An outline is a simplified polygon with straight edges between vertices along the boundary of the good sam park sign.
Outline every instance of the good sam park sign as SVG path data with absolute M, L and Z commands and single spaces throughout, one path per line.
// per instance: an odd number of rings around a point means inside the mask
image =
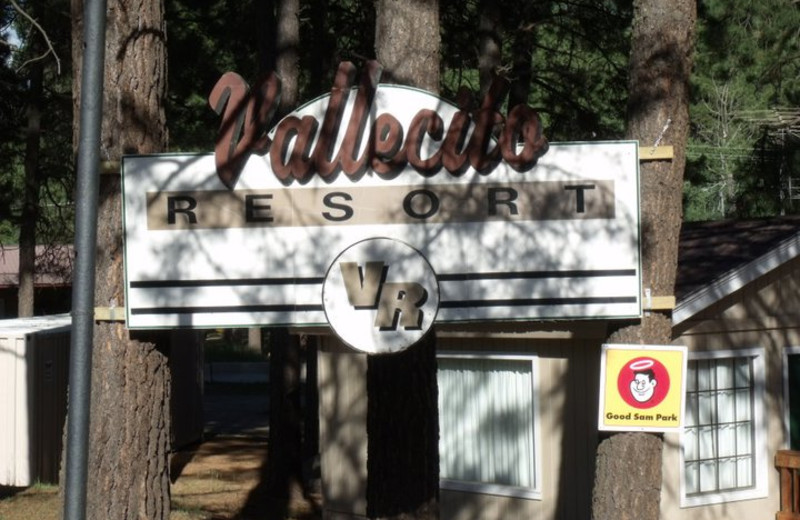
M 266 129 L 279 101 L 280 81 L 272 74 L 250 88 L 233 72 L 222 77 L 210 95 L 210 105 L 223 117 L 215 154 L 127 156 L 123 160 L 126 299 L 126 319 L 130 329 L 330 324 L 345 342 L 369 352 L 394 352 L 419 338 L 434 322 L 639 317 L 641 308 L 637 141 L 548 144 L 542 135 L 537 113 L 522 104 L 501 115 L 502 85 L 497 82 L 474 111 L 464 102 L 455 106 L 430 93 L 406 87 L 379 84 L 380 67 L 373 62 L 366 65 L 356 85 L 353 65 L 342 63 L 330 93 L 306 104 Z

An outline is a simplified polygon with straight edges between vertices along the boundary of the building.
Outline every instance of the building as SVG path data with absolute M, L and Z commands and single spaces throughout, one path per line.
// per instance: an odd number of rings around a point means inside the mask
M 686 224 L 682 230 L 674 323 L 674 344 L 689 347 L 684 432 L 664 434 L 661 516 L 668 519 L 761 518 L 773 516 L 780 509 L 780 482 L 773 461 L 777 450 L 800 446 L 800 334 L 800 218 L 787 217 L 753 221 L 732 221 Z M 557 321 L 439 329 L 441 511 L 443 519 L 504 518 L 584 519 L 590 517 L 594 456 L 600 434 L 597 427 L 600 349 L 610 325 L 601 321 Z M 365 510 L 366 462 L 365 420 L 366 416 L 366 356 L 354 353 L 329 336 L 322 337 L 319 373 L 323 493 L 327 518 L 362 518 Z
M 74 260 L 74 251 L 72 246 L 36 246 L 36 268 L 34 281 L 35 301 L 35 315 L 57 314 L 69 312 L 71 305 L 71 288 L 72 268 Z M 17 318 L 20 249 L 18 245 L 0 245 L 0 319 Z

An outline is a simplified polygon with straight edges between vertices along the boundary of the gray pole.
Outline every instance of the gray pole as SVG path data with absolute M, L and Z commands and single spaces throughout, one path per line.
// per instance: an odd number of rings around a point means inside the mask
M 102 114 L 106 13 L 106 0 L 86 0 L 84 7 L 84 51 L 81 82 L 80 129 L 77 169 L 75 250 L 77 255 L 73 279 L 71 349 L 69 372 L 69 402 L 67 440 L 65 466 L 65 489 L 64 520 L 84 520 L 86 511 L 88 451 L 91 384 L 91 366 L 94 320 L 95 258 L 99 188 L 100 148 Z

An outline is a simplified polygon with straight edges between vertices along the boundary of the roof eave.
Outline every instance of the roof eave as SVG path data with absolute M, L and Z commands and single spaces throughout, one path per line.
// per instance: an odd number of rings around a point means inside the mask
M 740 289 L 749 283 L 790 261 L 800 255 L 800 232 L 783 241 L 765 254 L 738 268 L 730 270 L 714 280 L 709 285 L 691 292 L 678 301 L 673 311 L 672 317 L 673 327 L 685 322 L 700 312 Z

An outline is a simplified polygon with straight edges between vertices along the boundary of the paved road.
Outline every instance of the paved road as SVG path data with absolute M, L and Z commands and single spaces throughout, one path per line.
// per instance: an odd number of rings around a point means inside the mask
M 267 438 L 269 429 L 269 402 L 267 385 L 261 384 L 206 384 L 204 398 L 205 434 L 206 438 L 218 435 L 235 435 L 261 437 Z

